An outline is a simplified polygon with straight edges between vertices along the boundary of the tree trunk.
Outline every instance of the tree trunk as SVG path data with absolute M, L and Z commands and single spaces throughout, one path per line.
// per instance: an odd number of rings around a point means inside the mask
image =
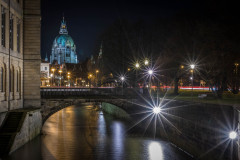
M 174 94 L 176 95 L 180 94 L 178 93 L 179 89 L 178 91 L 178 86 L 179 78 L 175 78 L 174 81 Z

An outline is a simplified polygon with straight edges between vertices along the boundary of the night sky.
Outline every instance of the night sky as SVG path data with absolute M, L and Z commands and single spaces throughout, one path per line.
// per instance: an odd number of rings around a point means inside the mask
M 210 0 L 206 2 L 202 1 L 184 0 L 174 0 L 158 1 L 158 2 L 150 0 L 143 1 L 117 0 L 103 0 L 101 1 L 87 0 L 79 2 L 79 0 L 42 0 L 42 45 L 41 49 L 42 57 L 44 59 L 46 52 L 49 56 L 51 52 L 51 47 L 54 39 L 58 34 L 60 26 L 61 21 L 64 13 L 67 24 L 69 34 L 73 39 L 77 47 L 77 52 L 79 56 L 80 61 L 85 59 L 86 57 L 90 57 L 93 52 L 97 39 L 105 29 L 115 21 L 119 19 L 126 19 L 133 22 L 139 20 L 151 21 L 159 17 L 170 17 L 174 15 L 182 12 L 186 12 L 190 14 L 204 14 L 208 8 L 208 10 L 214 10 L 219 3 L 215 3 L 214 1 Z M 222 2 L 223 7 L 225 2 Z

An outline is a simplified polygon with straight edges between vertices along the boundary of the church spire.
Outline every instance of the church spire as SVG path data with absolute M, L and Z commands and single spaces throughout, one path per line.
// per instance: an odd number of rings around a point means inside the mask
M 102 45 L 103 47 L 103 43 L 102 41 L 100 48 L 99 54 L 98 58 L 102 58 L 102 54 L 103 52 L 102 47 L 103 49 Z
M 68 34 L 66 23 L 65 18 L 63 15 L 63 20 L 62 20 L 60 29 L 59 34 Z
M 48 62 L 48 57 L 46 52 L 46 54 L 45 61 Z

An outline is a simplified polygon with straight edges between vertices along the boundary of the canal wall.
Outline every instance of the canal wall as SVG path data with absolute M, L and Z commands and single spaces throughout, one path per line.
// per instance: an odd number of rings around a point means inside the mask
M 0 114 L 0 128 L 7 114 L 7 112 L 3 112 L 1 113 Z
M 238 120 L 237 121 L 238 131 L 238 135 L 240 135 L 240 106 L 238 105 L 234 107 L 235 111 L 235 112 L 237 115 Z M 240 160 L 240 145 L 239 147 L 240 143 L 240 136 L 238 136 L 237 145 L 238 143 L 238 148 L 237 155 Z
M 101 105 L 101 107 L 102 111 L 108 114 L 110 114 L 116 117 L 121 118 L 126 120 L 130 120 L 130 115 L 124 110 L 114 105 L 109 103 L 103 102 Z
M 230 132 L 237 129 L 238 120 L 238 116 L 235 109 L 231 106 L 197 103 L 188 102 L 184 101 L 172 101 L 166 100 L 162 102 L 163 109 L 160 115 L 161 123 L 157 121 L 156 132 L 156 136 L 163 138 L 167 140 L 176 145 L 176 146 L 189 153 L 196 159 L 209 160 L 232 160 L 237 159 L 238 146 L 236 140 L 232 140 L 228 137 Z M 108 113 L 111 113 L 116 116 L 122 114 L 116 108 L 117 106 L 126 112 L 131 115 L 131 119 L 137 122 L 144 117 L 134 113 L 143 112 L 143 107 L 135 106 L 131 103 L 124 103 L 120 102 L 118 103 L 114 103 L 110 105 L 103 103 L 103 106 L 107 106 Z M 149 121 L 144 121 L 137 126 L 143 129 L 141 130 L 145 130 L 147 125 Z M 113 105 L 112 110 L 110 107 Z M 147 128 L 151 130 L 151 127 Z
M 41 114 L 40 109 L 36 109 L 36 110 L 29 111 L 25 111 L 26 113 L 26 115 L 24 121 L 22 122 L 20 131 L 16 133 L 15 137 L 10 150 L 9 154 L 10 154 L 25 144 L 33 139 L 40 134 L 40 133 L 42 126 L 42 118 Z

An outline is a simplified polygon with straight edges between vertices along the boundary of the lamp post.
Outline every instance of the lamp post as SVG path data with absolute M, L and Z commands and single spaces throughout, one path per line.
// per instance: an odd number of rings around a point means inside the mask
M 68 72 L 67 73 L 68 77 L 67 75 L 68 79 L 69 86 L 70 88 L 70 74 L 72 73 Z
M 120 78 L 122 82 L 122 96 L 123 94 L 123 85 L 125 78 L 126 77 L 121 76 Z
M 180 67 L 181 71 L 180 76 L 181 74 L 181 81 L 180 84 L 182 88 L 183 86 L 183 80 L 182 75 L 183 77 L 182 73 L 183 74 L 184 65 L 181 65 Z
M 148 66 L 149 64 L 149 60 L 147 59 L 146 58 L 144 62 L 145 66 Z
M 51 79 L 51 84 L 53 87 L 53 74 L 50 75 Z
M 136 70 L 136 84 L 138 81 L 138 69 L 140 68 L 140 64 L 138 62 L 135 64 Z
M 98 76 L 99 70 L 96 70 L 96 85 L 98 88 Z
M 62 70 L 59 70 L 60 76 L 60 88 L 61 86 L 61 76 Z
M 190 65 L 192 75 L 191 79 L 192 85 L 192 94 L 191 95 L 193 101 L 193 82 L 194 78 L 193 75 L 195 67 L 195 65 L 193 64 Z
M 54 87 L 54 82 L 55 74 L 54 76 L 55 70 L 53 67 L 51 70 L 53 73 L 53 77 L 52 78 L 53 82 L 52 84 Z
M 89 88 L 91 88 L 91 82 L 92 74 L 89 74 L 90 83 Z
M 237 63 L 234 64 L 236 68 L 235 69 L 236 74 L 237 76 L 238 68 L 239 64 Z
M 70 81 L 69 83 L 70 75 L 66 76 L 68 77 L 69 88 L 70 86 Z
M 151 80 L 153 72 L 153 70 L 151 69 L 148 70 L 149 78 L 149 86 L 151 89 Z

